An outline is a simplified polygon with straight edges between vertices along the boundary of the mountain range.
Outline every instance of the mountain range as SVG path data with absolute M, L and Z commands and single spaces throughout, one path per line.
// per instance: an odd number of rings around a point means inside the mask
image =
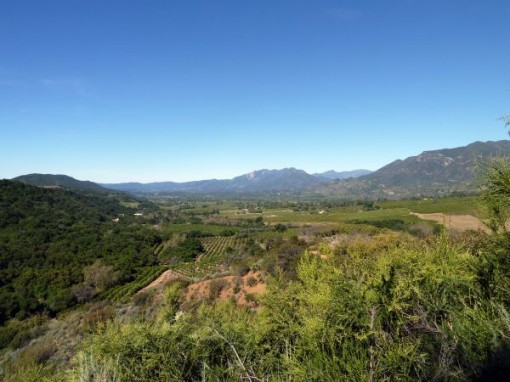
M 444 195 L 459 192 L 472 192 L 476 190 L 475 180 L 477 167 L 486 159 L 498 156 L 510 156 L 510 140 L 502 141 L 476 142 L 463 147 L 429 151 L 402 160 L 398 159 L 374 172 L 366 170 L 357 170 L 345 172 L 330 171 L 318 174 L 309 174 L 302 170 L 291 168 L 276 170 L 258 170 L 230 179 L 213 179 L 180 183 L 172 182 L 99 184 L 80 181 L 64 175 L 54 175 L 32 174 L 19 177 L 13 179 L 26 183 L 39 186 L 55 186 L 72 189 L 104 192 L 108 189 L 133 193 L 175 193 L 208 194 L 250 194 L 292 192 L 312 196 L 330 196 L 350 198 L 399 198 L 403 197 Z
M 103 184 L 104 187 L 129 192 L 174 192 L 197 193 L 249 193 L 272 192 L 298 190 L 308 189 L 319 185 L 328 181 L 328 179 L 308 174 L 304 171 L 293 168 L 286 168 L 279 170 L 269 170 L 265 169 L 251 172 L 234 178 L 221 180 L 215 179 L 180 183 L 172 182 L 160 182 L 144 184 L 138 183 Z
M 135 183 L 103 184 L 104 187 L 128 192 L 174 192 L 197 193 L 251 193 L 274 192 L 304 190 L 312 188 L 336 179 L 336 180 L 354 178 L 372 173 L 368 170 L 358 170 L 339 172 L 331 170 L 323 173 L 319 173 L 311 175 L 302 170 L 291 168 L 287 168 L 279 170 L 270 170 L 266 169 L 254 171 L 234 178 L 221 180 L 215 179 L 180 183 L 172 182 Z
M 477 179 L 479 175 L 477 169 L 483 172 L 484 163 L 489 159 L 502 156 L 506 157 L 510 156 L 510 140 L 475 142 L 466 146 L 456 148 L 426 151 L 418 155 L 409 157 L 403 160 L 396 160 L 374 172 L 368 175 L 343 181 L 334 181 L 318 187 L 313 191 L 318 195 L 350 198 L 359 197 L 372 199 L 387 198 L 399 198 L 429 196 L 441 196 L 456 193 L 470 193 L 478 191 Z
M 426 151 L 416 156 L 412 156 L 404 160 L 397 160 L 381 168 L 377 171 L 365 177 L 365 179 L 385 185 L 404 186 L 427 186 L 436 184 L 455 183 L 460 183 L 472 180 L 476 168 L 485 159 L 501 155 L 508 155 L 510 152 L 510 141 L 506 140 L 505 141 L 487 142 L 475 142 L 467 146 L 449 149 Z

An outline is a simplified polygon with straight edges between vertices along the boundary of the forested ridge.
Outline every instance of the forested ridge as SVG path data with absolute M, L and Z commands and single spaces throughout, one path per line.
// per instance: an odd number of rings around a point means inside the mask
M 128 281 L 140 266 L 154 264 L 153 247 L 162 239 L 151 231 L 139 226 L 129 224 L 129 219 L 135 210 L 122 206 L 117 199 L 98 195 L 84 194 L 58 189 L 49 189 L 26 185 L 19 182 L 0 180 L 0 324 L 12 317 L 25 318 L 30 314 L 46 312 L 54 314 L 75 304 L 81 299 L 91 298 L 95 291 L 89 291 L 89 296 L 85 296 L 87 286 L 82 284 L 84 280 L 83 269 L 97 261 L 109 268 L 102 269 L 118 272 L 117 282 Z M 111 220 L 119 216 L 126 218 L 116 223 Z

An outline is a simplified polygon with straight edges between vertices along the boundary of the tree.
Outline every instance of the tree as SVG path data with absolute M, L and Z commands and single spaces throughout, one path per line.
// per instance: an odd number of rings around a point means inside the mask
M 510 158 L 500 157 L 491 160 L 483 164 L 484 165 L 482 177 L 482 202 L 488 211 L 489 215 L 488 225 L 494 233 L 503 232 L 507 232 L 506 225 L 509 216 L 510 202 Z M 510 114 L 500 118 L 504 123 L 506 127 L 510 129 L 510 118 Z M 510 130 L 507 132 L 510 136 Z
M 101 260 L 96 260 L 92 265 L 88 266 L 83 269 L 84 280 L 85 284 L 95 287 L 98 292 L 103 291 L 112 286 L 116 284 L 119 279 L 119 272 L 114 270 L 114 267 L 105 265 Z
M 500 118 L 503 122 L 504 122 L 506 127 L 509 128 L 510 128 L 510 115 L 506 115 Z M 509 130 L 509 134 L 510 136 L 510 132 Z

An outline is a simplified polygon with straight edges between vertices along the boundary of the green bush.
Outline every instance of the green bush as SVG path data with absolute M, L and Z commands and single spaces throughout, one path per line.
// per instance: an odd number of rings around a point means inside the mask
M 8 325 L 0 326 L 0 349 L 2 349 L 9 345 L 16 335 L 18 331 L 13 325 L 12 325 L 6 324 Z
M 256 278 L 252 276 L 250 276 L 247 280 L 247 286 L 252 287 L 256 286 L 258 282 Z
M 193 261 L 200 253 L 204 252 L 204 248 L 200 240 L 196 238 L 192 237 L 187 237 L 187 238 L 176 246 L 177 247 L 170 248 L 166 251 L 165 255 L 171 259 L 177 259 L 183 261 Z

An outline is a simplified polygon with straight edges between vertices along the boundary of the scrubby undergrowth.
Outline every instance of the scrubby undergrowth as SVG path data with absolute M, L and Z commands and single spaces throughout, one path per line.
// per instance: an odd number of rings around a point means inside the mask
M 445 236 L 432 243 L 399 241 L 389 246 L 380 237 L 368 252 L 367 245 L 340 246 L 334 251 L 323 245 L 317 254 L 303 254 L 297 268 L 297 279 L 289 282 L 277 277 L 268 279 L 267 292 L 260 300 L 261 307 L 255 310 L 240 307 L 229 301 L 203 305 L 186 313 L 180 310 L 179 301 L 184 288 L 180 283 L 173 283 L 167 288 L 161 308 L 149 319 L 124 322 L 117 320 L 109 321 L 85 339 L 80 351 L 73 361 L 71 370 L 57 374 L 42 366 L 24 368 L 29 376 L 37 375 L 39 379 L 77 381 L 190 381 L 207 380 L 326 381 L 351 380 L 355 381 L 408 380 L 466 380 L 489 373 L 488 366 L 508 343 L 510 323 L 507 307 L 509 289 L 496 288 L 494 282 L 505 282 L 508 276 L 499 265 L 501 257 L 494 259 L 491 245 L 477 243 L 469 248 L 451 244 Z M 25 380 L 18 373 L 12 380 Z M 501 238 L 491 239 L 492 246 Z

